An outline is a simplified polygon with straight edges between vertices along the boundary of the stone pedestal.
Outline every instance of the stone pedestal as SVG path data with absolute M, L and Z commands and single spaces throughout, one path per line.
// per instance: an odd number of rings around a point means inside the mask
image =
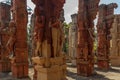
M 55 65 L 57 66 L 53 66 L 50 68 L 41 68 L 41 66 L 36 66 L 37 72 L 38 70 L 38 75 L 37 75 L 39 80 L 65 80 L 65 78 L 61 78 L 62 74 L 61 76 L 62 72 L 61 74 L 62 70 L 62 66 L 59 66 Z M 42 76 L 42 77 L 41 78 L 41 76 Z
M 11 70 L 11 65 L 10 60 L 5 60 L 7 61 L 3 60 L 0 60 L 0 72 L 10 72 Z
M 111 61 L 110 59 L 111 65 L 112 66 L 120 67 L 120 57 L 118 56 L 114 56 L 110 57 Z
M 76 59 L 72 59 L 71 62 L 73 66 L 76 66 Z
M 12 71 L 12 75 L 16 78 L 24 78 L 28 77 L 28 68 L 27 70 L 28 66 L 28 63 L 12 63 L 12 67 L 11 65 Z
M 98 59 L 98 60 L 97 64 L 99 69 L 106 70 L 108 70 L 110 67 L 108 62 L 110 61 L 106 59 Z
M 66 67 L 67 67 L 64 61 L 64 58 L 60 57 L 54 58 L 50 58 L 49 60 L 49 64 L 46 60 L 48 59 L 37 57 L 33 57 L 32 59 L 34 60 L 32 61 L 38 65 L 35 65 L 35 69 L 37 72 L 37 79 L 35 80 L 67 80 L 66 77 Z M 44 67 L 47 65 L 49 67 Z
M 92 75 L 94 70 L 93 67 L 94 67 L 93 64 L 87 61 L 83 61 L 81 62 L 80 62 L 76 65 L 78 65 L 77 68 L 78 69 L 77 72 L 78 70 L 77 74 L 83 76 L 87 76 L 85 77 L 90 76 L 91 76 L 91 73 Z

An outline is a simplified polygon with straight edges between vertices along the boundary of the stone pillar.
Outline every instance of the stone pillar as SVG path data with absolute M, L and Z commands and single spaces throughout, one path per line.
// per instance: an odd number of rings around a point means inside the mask
M 111 37 L 112 35 L 111 46 L 110 57 L 110 61 L 112 66 L 120 66 L 120 61 L 119 63 L 120 59 L 120 15 L 115 15 L 113 24 L 111 30 Z
M 69 29 L 69 55 L 73 66 L 76 66 L 76 61 L 77 47 L 77 14 L 73 14 L 72 16 L 71 14 L 72 22 L 71 27 Z
M 34 12 L 36 17 L 35 19 L 34 36 L 35 54 L 34 52 L 33 62 L 37 65 L 34 65 L 35 69 L 37 73 L 37 80 L 66 80 L 66 63 L 64 55 L 62 53 L 62 48 L 63 40 L 61 32 L 62 30 L 60 25 L 61 23 L 59 17 L 60 19 L 60 14 L 63 7 L 63 4 L 66 2 L 63 0 L 32 0 L 32 2 L 36 5 L 35 8 Z
M 78 75 L 87 76 L 89 76 L 93 74 L 94 70 L 94 59 L 93 48 L 94 36 L 93 32 L 94 34 L 94 22 L 93 22 L 96 17 L 98 9 L 98 5 L 100 0 L 90 1 L 92 0 L 79 0 L 79 4 L 78 17 L 78 41 L 77 45 L 78 43 L 77 50 L 77 71 Z
M 27 40 L 27 24 L 28 20 L 27 5 L 27 0 L 12 0 L 11 8 L 12 14 L 12 19 L 10 23 L 11 24 L 9 24 L 13 31 L 13 34 L 11 35 L 12 41 L 11 40 L 11 45 L 13 48 L 13 57 L 11 62 L 12 66 L 12 73 L 13 77 L 18 78 L 23 78 L 28 76 L 28 55 Z
M 97 60 L 98 68 L 105 70 L 108 70 L 109 68 L 109 62 L 110 48 L 110 29 L 112 26 L 113 21 L 114 17 L 113 15 L 114 13 L 114 8 L 118 7 L 117 6 L 117 4 L 113 3 L 106 5 L 105 4 L 101 4 L 99 7 L 99 14 L 98 18 L 99 16 L 98 21 L 97 27 L 98 35 L 98 50 L 97 48 L 98 52 L 97 50 L 98 54 L 97 52 L 98 59 Z
M 6 33 L 1 33 L 9 27 L 10 17 L 11 17 L 10 14 L 10 5 L 4 3 L 0 3 L 0 72 L 6 72 L 11 71 L 11 66 L 9 56 L 9 52 L 8 52 L 6 44 L 7 44 L 9 38 L 8 35 L 4 34 Z

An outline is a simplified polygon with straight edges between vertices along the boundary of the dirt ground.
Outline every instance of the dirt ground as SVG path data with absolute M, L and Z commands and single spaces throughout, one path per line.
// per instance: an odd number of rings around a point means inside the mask
M 106 71 L 100 71 L 99 68 L 98 70 L 96 66 L 95 69 L 95 74 L 89 77 L 87 77 L 77 76 L 77 72 L 76 67 L 71 66 L 71 65 L 69 62 L 67 69 L 67 79 L 70 80 L 120 80 L 120 67 L 112 67 L 109 71 L 105 72 Z M 11 74 L 12 75 L 11 73 L 0 73 L 0 80 L 33 80 L 32 77 L 34 72 L 32 68 L 29 69 L 29 74 L 30 78 L 20 79 L 18 79 L 12 78 Z

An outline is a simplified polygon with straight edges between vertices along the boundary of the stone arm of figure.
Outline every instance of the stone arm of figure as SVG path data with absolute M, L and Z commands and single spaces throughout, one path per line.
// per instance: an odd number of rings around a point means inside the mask
M 89 31 L 90 36 L 92 39 L 93 41 L 95 36 L 94 34 L 94 30 L 93 30 L 90 28 L 88 28 L 88 33 Z

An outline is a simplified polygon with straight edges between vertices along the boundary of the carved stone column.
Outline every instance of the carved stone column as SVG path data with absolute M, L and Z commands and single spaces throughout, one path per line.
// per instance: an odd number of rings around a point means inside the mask
M 28 55 L 27 40 L 27 24 L 28 20 L 27 5 L 27 0 L 12 0 L 12 8 L 11 6 L 12 15 L 13 19 L 11 20 L 10 25 L 14 30 L 14 32 L 12 36 L 10 37 L 12 37 L 12 41 L 10 42 L 12 42 L 11 46 L 14 47 L 13 54 L 12 63 L 11 61 L 12 65 L 12 73 L 13 77 L 18 78 L 23 78 L 28 76 Z
M 34 68 L 35 66 L 35 70 L 37 73 L 37 80 L 66 80 L 65 74 L 66 70 L 66 67 L 65 58 L 62 54 L 62 47 L 63 41 L 62 36 L 64 35 L 61 35 L 62 31 L 60 24 L 61 23 L 59 17 L 60 19 L 60 15 L 63 5 L 66 2 L 63 0 L 32 0 L 32 2 L 36 5 L 35 8 L 34 12 L 36 17 L 35 19 L 34 36 L 35 54 L 34 52 L 33 62 L 35 63 Z
M 111 30 L 111 38 L 112 36 L 111 45 L 110 58 L 111 65 L 114 66 L 120 66 L 120 61 L 119 63 L 120 59 L 120 15 L 115 15 L 113 24 Z
M 5 31 L 9 26 L 10 18 L 11 17 L 10 14 L 10 5 L 4 3 L 0 3 L 0 72 L 6 72 L 11 71 L 11 66 L 9 56 L 10 53 L 8 52 L 7 47 L 6 45 L 9 38 L 7 34 L 6 36 L 6 34 L 1 32 Z
M 108 70 L 109 68 L 109 62 L 110 48 L 110 29 L 111 29 L 114 17 L 113 13 L 114 15 L 114 8 L 118 7 L 117 6 L 117 4 L 113 3 L 106 5 L 105 4 L 101 4 L 99 8 L 99 14 L 98 18 L 99 16 L 98 21 L 97 27 L 98 35 L 98 50 L 97 48 L 98 52 L 97 55 L 98 53 L 98 62 L 97 63 L 99 68 L 104 70 Z
M 94 70 L 94 57 L 93 50 L 94 34 L 93 36 L 94 30 L 94 24 L 93 22 L 96 17 L 98 9 L 98 5 L 100 0 L 79 0 L 79 4 L 78 19 L 78 41 L 77 45 L 78 43 L 77 50 L 77 71 L 78 75 L 87 76 L 89 76 L 93 74 Z
M 76 61 L 77 47 L 77 14 L 73 14 L 72 16 L 71 14 L 72 22 L 71 27 L 69 29 L 69 55 L 73 66 L 76 66 Z

